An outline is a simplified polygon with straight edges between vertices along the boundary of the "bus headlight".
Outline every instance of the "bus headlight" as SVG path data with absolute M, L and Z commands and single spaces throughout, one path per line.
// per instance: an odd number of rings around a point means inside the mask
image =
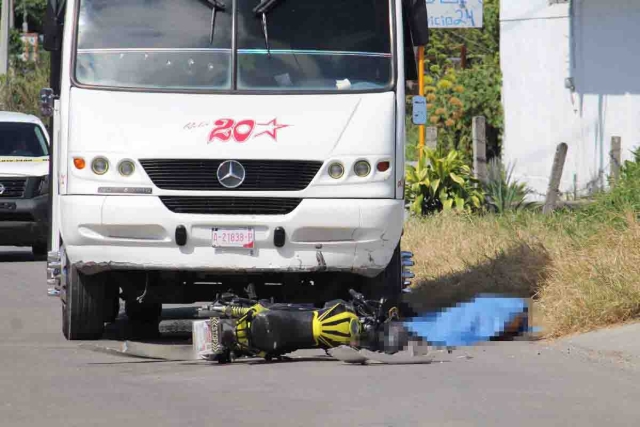
M 329 174 L 332 178 L 337 179 L 341 178 L 344 174 L 344 168 L 342 164 L 337 162 L 330 164 L 328 171 Z
M 356 162 L 354 166 L 354 171 L 357 176 L 361 177 L 365 177 L 370 174 L 371 168 L 369 162 L 362 160 L 357 162 Z
M 103 175 L 108 171 L 109 167 L 109 163 L 107 159 L 103 157 L 96 157 L 92 162 L 92 166 L 91 164 L 92 170 L 93 172 L 98 175 Z
M 135 171 L 135 165 L 132 161 L 126 160 L 124 160 L 119 163 L 118 168 L 119 173 L 123 176 L 127 177 L 132 175 Z

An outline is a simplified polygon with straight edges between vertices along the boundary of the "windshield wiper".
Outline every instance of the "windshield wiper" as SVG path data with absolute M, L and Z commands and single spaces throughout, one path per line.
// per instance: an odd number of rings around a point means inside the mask
M 226 10 L 226 6 L 225 5 L 222 1 L 216 0 L 206 0 L 206 1 L 212 8 L 211 24 L 210 39 L 210 44 L 213 44 L 213 41 L 215 25 L 216 12 L 219 10 L 221 11 L 225 11 Z
M 268 36 L 267 25 L 267 21 L 266 14 L 272 10 L 284 0 L 261 0 L 259 4 L 252 11 L 257 15 L 262 15 L 262 24 L 266 47 L 268 56 L 270 57 L 270 49 Z
M 269 12 L 281 3 L 284 0 L 263 0 L 252 10 L 257 14 L 265 14 Z

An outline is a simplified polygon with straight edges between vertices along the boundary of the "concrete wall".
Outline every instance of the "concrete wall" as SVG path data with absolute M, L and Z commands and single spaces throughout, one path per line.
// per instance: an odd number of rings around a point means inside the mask
M 561 191 L 574 192 L 574 185 L 580 194 L 586 193 L 608 175 L 610 142 L 612 136 L 622 136 L 623 160 L 630 157 L 630 150 L 640 144 L 640 31 L 640 2 L 632 0 L 573 0 L 573 5 L 565 4 L 549 5 L 549 0 L 501 0 L 501 58 L 504 77 L 503 90 L 505 119 L 504 162 L 515 164 L 517 177 L 526 181 L 540 197 L 545 193 L 556 144 L 566 141 L 570 147 L 561 187 Z M 565 78 L 573 78 L 575 92 L 565 87 Z

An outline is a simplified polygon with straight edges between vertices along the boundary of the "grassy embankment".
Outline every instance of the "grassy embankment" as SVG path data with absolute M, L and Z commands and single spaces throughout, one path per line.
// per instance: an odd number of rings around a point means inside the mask
M 501 215 L 466 216 L 452 214 L 410 219 L 403 239 L 404 249 L 415 252 L 415 291 L 409 299 L 415 307 L 421 309 L 435 309 L 467 300 L 482 292 L 501 293 L 534 298 L 534 323 L 543 327 L 546 337 L 556 337 L 640 319 L 640 183 L 640 173 L 636 171 L 626 178 L 612 192 L 599 196 L 594 204 L 579 211 L 562 211 L 546 216 L 530 211 Z

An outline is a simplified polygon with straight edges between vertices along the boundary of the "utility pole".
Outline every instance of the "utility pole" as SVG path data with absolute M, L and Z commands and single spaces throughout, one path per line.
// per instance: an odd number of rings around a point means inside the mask
M 0 16 L 1 21 L 0 24 L 0 76 L 7 74 L 9 66 L 9 58 L 10 30 L 14 25 L 14 0 L 2 0 L 2 6 Z
M 27 8 L 26 1 L 23 1 L 23 26 L 22 24 L 23 29 L 23 33 L 25 33 L 25 34 L 29 32 L 28 27 L 28 23 Z
M 425 96 L 424 78 L 425 70 L 425 47 L 421 45 L 418 49 L 418 74 L 419 96 Z M 419 148 L 419 159 L 423 159 L 422 158 L 424 154 L 425 138 L 425 125 L 418 125 L 419 135 L 419 140 L 418 144 Z
M 8 71 L 9 53 L 9 38 L 10 20 L 11 0 L 2 0 L 2 4 L 0 18 L 0 76 L 6 75 Z

